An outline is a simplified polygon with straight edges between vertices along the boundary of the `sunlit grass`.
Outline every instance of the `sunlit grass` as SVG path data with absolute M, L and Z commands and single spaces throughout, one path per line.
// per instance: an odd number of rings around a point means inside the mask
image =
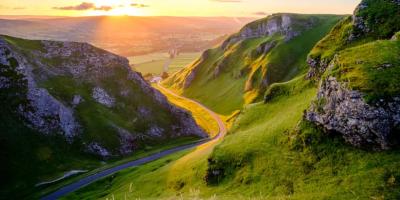
M 124 199 L 126 194 L 128 199 L 214 199 L 325 199 L 396 199 L 400 196 L 397 180 L 400 176 L 399 156 L 398 151 L 380 152 L 372 152 L 356 149 L 345 145 L 339 138 L 326 136 L 313 126 L 305 125 L 300 126 L 302 133 L 293 133 L 302 118 L 303 110 L 307 108 L 314 97 L 316 90 L 313 85 L 306 81 L 303 76 L 292 81 L 274 86 L 275 90 L 283 91 L 273 95 L 268 103 L 259 103 L 248 105 L 242 112 L 226 138 L 211 152 L 213 144 L 209 147 L 200 147 L 189 153 L 178 153 L 140 167 L 124 171 L 114 176 L 95 183 L 70 195 L 65 199 L 92 198 Z M 206 184 L 204 178 L 209 167 L 216 167 L 224 170 L 220 182 L 211 186 Z M 305 136 L 317 141 L 299 148 L 293 145 L 298 139 Z M 206 163 L 209 158 L 216 162 L 210 166 Z
M 208 133 L 211 138 L 217 135 L 219 131 L 219 128 L 217 123 L 214 118 L 210 115 L 208 111 L 193 102 L 178 96 L 173 95 L 167 91 L 162 88 L 160 88 L 157 84 L 153 84 L 153 88 L 154 86 L 156 88 L 166 96 L 170 102 L 190 112 L 194 118 L 197 124 L 201 127 Z

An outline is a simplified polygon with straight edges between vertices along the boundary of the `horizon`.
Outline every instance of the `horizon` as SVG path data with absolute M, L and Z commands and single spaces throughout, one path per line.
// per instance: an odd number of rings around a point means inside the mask
M 359 0 L 330 0 L 322 2 L 317 0 L 301 0 L 297 1 L 291 0 L 283 0 L 278 2 L 269 0 L 197 0 L 189 2 L 178 0 L 116 0 L 112 1 L 104 0 L 74 0 L 70 1 L 62 0 L 57 0 L 53 1 L 47 0 L 38 3 L 31 0 L 23 0 L 16 2 L 9 0 L 4 0 L 0 5 L 0 16 L 21 16 L 40 17 L 44 16 L 49 17 L 75 17 L 98 16 L 139 16 L 172 17 L 261 17 L 276 13 L 320 14 L 339 14 L 337 15 L 351 14 L 355 7 L 359 2 Z M 35 5 L 33 6 L 25 6 L 27 5 Z

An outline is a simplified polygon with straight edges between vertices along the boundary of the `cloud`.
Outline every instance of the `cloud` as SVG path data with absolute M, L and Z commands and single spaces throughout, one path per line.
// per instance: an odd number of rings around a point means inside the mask
M 255 15 L 258 15 L 263 16 L 268 15 L 268 13 L 261 11 L 259 12 L 255 12 L 251 14 Z
M 243 1 L 241 0 L 209 0 L 211 1 L 223 3 L 239 3 Z
M 86 10 L 96 10 L 109 11 L 113 9 L 113 7 L 109 6 L 104 6 L 96 7 L 94 3 L 84 2 L 81 3 L 81 4 L 73 6 L 57 7 L 53 7 L 53 9 L 64 10 L 75 10 L 79 11 Z
M 149 7 L 149 5 L 142 4 L 138 3 L 134 3 L 130 4 L 131 7 L 140 8 Z
M 53 9 L 66 10 L 88 10 L 96 8 L 94 7 L 96 6 L 92 3 L 84 2 L 78 5 L 73 6 L 57 7 L 53 7 Z
M 100 6 L 102 7 L 97 7 L 93 9 L 96 10 L 109 11 L 113 9 L 113 7 L 111 6 Z

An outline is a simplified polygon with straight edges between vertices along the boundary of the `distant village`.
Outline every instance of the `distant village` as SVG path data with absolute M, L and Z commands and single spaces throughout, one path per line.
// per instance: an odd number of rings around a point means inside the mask
M 169 58 L 165 63 L 163 67 L 163 72 L 160 74 L 153 74 L 151 73 L 143 74 L 143 77 L 147 82 L 152 83 L 158 83 L 168 78 L 169 76 L 168 70 L 169 72 L 169 66 L 173 59 L 177 57 L 179 55 L 179 51 L 176 49 L 172 49 L 168 51 L 169 57 Z

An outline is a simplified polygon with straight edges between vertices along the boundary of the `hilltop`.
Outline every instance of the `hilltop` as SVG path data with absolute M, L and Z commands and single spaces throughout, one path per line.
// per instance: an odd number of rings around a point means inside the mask
M 334 25 L 343 16 L 327 15 L 274 14 L 266 18 L 255 21 L 245 26 L 237 33 L 232 35 L 217 48 L 205 51 L 202 56 L 191 65 L 169 78 L 165 83 L 185 95 L 202 101 L 208 106 L 223 114 L 229 114 L 247 104 L 261 100 L 267 88 L 272 84 L 278 82 L 284 82 L 307 70 L 305 63 L 308 53 L 317 42 L 324 37 Z

